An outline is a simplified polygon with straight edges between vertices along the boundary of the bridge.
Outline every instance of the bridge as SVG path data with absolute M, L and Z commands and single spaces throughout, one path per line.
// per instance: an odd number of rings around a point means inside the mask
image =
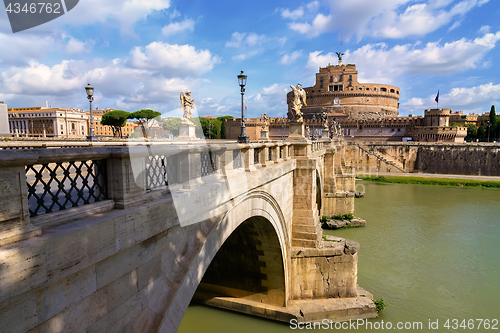
M 353 241 L 323 236 L 319 217 L 353 212 L 355 183 L 354 174 L 344 159 L 345 141 L 331 140 L 294 142 L 276 141 L 239 144 L 228 142 L 117 142 L 103 143 L 19 142 L 3 143 L 0 152 L 0 324 L 3 332 L 125 332 L 176 332 L 191 300 L 195 298 L 209 305 L 285 322 L 295 319 L 300 322 L 330 319 L 337 321 L 376 317 L 376 311 L 370 294 L 357 286 L 357 253 L 360 245 Z

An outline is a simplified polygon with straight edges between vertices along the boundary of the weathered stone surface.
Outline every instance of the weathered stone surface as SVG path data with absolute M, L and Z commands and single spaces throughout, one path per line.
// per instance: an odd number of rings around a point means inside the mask
M 92 266 L 80 271 L 68 277 L 50 285 L 37 292 L 37 298 L 38 316 L 39 322 L 42 322 L 61 312 L 73 304 L 80 301 L 93 293 L 97 291 L 96 284 L 95 268 L 93 264 Z
M 25 332 L 36 326 L 38 323 L 36 297 L 34 294 L 30 294 L 5 307 L 0 307 L 0 326 L 1 332 L 7 333 L 11 333 Z
M 32 330 L 31 332 L 43 333 L 62 332 L 86 332 L 88 326 L 106 314 L 107 310 L 107 296 L 105 290 L 101 289 L 82 300 L 72 305 L 68 308 L 46 321 Z

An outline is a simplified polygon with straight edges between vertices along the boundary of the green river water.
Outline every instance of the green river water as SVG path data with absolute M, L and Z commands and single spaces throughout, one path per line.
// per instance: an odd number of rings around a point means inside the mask
M 388 305 L 378 318 L 370 320 L 371 324 L 392 323 L 394 332 L 398 322 L 421 322 L 423 329 L 417 330 L 423 332 L 500 332 L 500 323 L 494 324 L 500 320 L 500 189 L 463 188 L 429 185 L 383 184 L 366 183 L 366 196 L 355 201 L 355 215 L 367 220 L 367 227 L 324 232 L 329 234 L 358 241 L 361 245 L 358 266 L 358 284 L 373 294 L 376 299 L 383 298 Z M 299 330 L 292 330 L 288 324 L 274 322 L 198 305 L 191 305 L 185 315 L 178 332 L 184 333 L 193 332 L 216 333 L 234 332 L 241 333 L 290 332 Z M 363 327 L 356 329 L 332 329 L 338 331 L 382 332 L 387 330 Z M 484 324 L 477 330 L 480 321 L 475 319 L 488 319 L 492 325 L 486 330 Z M 434 322 L 438 321 L 439 329 L 435 330 L 428 329 L 429 321 Z M 470 321 L 463 323 L 463 319 L 474 319 L 472 326 Z M 448 319 L 450 328 L 443 327 Z M 467 329 L 459 326 L 464 323 Z

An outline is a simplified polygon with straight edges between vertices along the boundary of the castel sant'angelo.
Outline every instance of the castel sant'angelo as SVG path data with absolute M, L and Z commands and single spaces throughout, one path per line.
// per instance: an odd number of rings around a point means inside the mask
M 305 123 L 313 137 L 322 135 L 325 125 L 321 123 L 326 111 L 327 117 L 327 123 L 337 122 L 342 128 L 341 132 L 348 141 L 408 141 L 431 142 L 463 142 L 467 132 L 467 127 L 450 126 L 450 118 L 463 117 L 461 112 L 452 114 L 450 108 L 424 110 L 424 116 L 418 116 L 398 117 L 400 87 L 381 83 L 358 83 L 358 72 L 355 64 L 342 64 L 341 53 L 337 53 L 339 57 L 338 65 L 321 66 L 316 74 L 315 84 L 310 87 L 301 87 L 306 93 L 306 102 L 301 109 Z M 291 113 L 293 106 L 294 92 L 290 91 L 287 95 L 288 119 L 273 117 L 268 119 L 269 138 L 273 140 L 282 140 L 288 136 L 288 121 L 293 117 Z M 247 133 L 251 140 L 259 140 L 262 136 L 263 118 L 252 118 L 245 121 Z M 227 139 L 236 139 L 240 132 L 241 119 L 227 119 L 225 123 Z
M 339 120 L 377 120 L 390 117 L 396 117 L 398 114 L 400 88 L 386 84 L 374 83 L 358 83 L 358 73 L 354 64 L 343 65 L 340 60 L 338 65 L 330 65 L 320 68 L 316 76 L 315 86 L 302 88 L 306 91 L 307 97 L 307 105 L 301 109 L 304 114 L 304 118 L 310 119 L 313 114 L 318 115 L 325 111 L 328 113 L 329 118 L 336 118 Z M 287 95 L 287 102 L 289 105 L 293 95 L 291 91 Z

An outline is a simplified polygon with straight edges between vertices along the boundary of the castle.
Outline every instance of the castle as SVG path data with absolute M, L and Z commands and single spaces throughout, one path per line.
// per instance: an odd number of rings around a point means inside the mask
M 320 69 L 316 76 L 316 82 L 314 86 L 303 88 L 306 92 L 307 96 L 307 106 L 301 108 L 305 119 L 311 119 L 313 114 L 319 115 L 326 110 L 331 118 L 350 120 L 378 120 L 389 117 L 396 117 L 398 114 L 400 89 L 395 86 L 385 84 L 373 83 L 358 83 L 358 73 L 354 64 L 340 65 L 329 65 Z M 289 106 L 293 96 L 292 92 L 287 93 L 287 102 Z

